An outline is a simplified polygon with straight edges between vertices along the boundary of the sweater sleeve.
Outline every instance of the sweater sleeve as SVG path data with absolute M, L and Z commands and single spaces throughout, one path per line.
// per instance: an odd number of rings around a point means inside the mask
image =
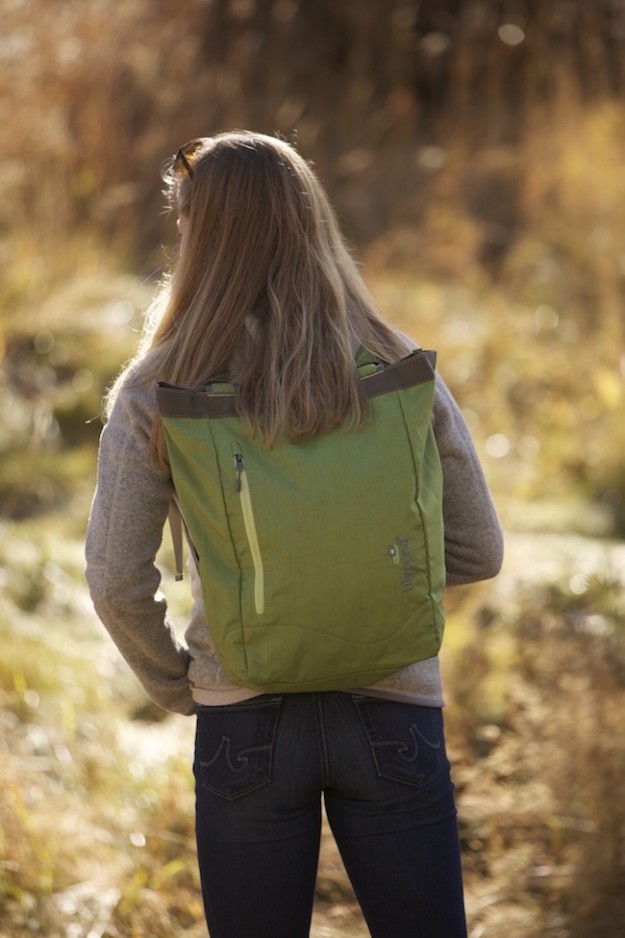
M 448 586 L 465 584 L 495 577 L 501 568 L 503 557 L 503 537 L 496 511 L 468 428 L 458 406 L 441 378 L 437 374 L 434 408 L 434 430 L 443 469 L 443 510 L 445 533 L 445 555 Z
M 161 577 L 155 563 L 173 491 L 168 473 L 159 466 L 149 446 L 149 440 L 154 408 L 149 396 L 155 393 L 130 375 L 120 387 L 109 419 L 101 434 L 97 486 L 91 510 L 86 541 L 86 576 L 95 610 L 123 656 L 153 700 L 165 709 L 189 715 L 195 709 L 188 677 L 189 653 L 178 641 L 167 611 L 167 603 L 159 589 Z

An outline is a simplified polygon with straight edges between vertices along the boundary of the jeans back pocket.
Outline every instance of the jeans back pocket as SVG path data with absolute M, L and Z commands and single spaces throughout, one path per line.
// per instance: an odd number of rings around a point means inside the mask
M 239 703 L 225 706 L 198 708 L 195 755 L 195 773 L 198 784 L 225 800 L 233 801 L 269 783 L 271 779 L 273 749 L 282 701 L 281 697 L 263 696 Z
M 353 699 L 359 714 L 370 745 L 378 776 L 418 787 L 424 787 L 448 765 L 445 749 L 442 713 L 440 709 L 399 703 L 354 695 Z

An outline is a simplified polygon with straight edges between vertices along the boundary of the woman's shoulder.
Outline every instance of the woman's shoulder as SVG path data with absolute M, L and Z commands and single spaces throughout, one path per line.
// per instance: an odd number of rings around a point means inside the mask
M 161 348 L 151 348 L 134 357 L 124 369 L 120 377 L 123 386 L 128 388 L 153 386 L 158 379 L 163 355 Z
M 156 385 L 159 375 L 160 356 L 157 350 L 149 350 L 144 354 L 140 354 L 129 362 L 122 370 L 110 391 L 107 398 L 107 412 L 110 418 L 115 410 L 153 413 L 156 408 Z

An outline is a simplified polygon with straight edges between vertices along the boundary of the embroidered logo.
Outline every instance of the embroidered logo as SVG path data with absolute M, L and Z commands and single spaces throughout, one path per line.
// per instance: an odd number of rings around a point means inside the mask
M 412 561 L 409 539 L 397 537 L 394 542 L 388 550 L 388 555 L 391 559 L 394 565 L 402 567 L 402 571 L 401 588 L 402 592 L 408 592 L 415 588 L 415 576 L 417 571 Z

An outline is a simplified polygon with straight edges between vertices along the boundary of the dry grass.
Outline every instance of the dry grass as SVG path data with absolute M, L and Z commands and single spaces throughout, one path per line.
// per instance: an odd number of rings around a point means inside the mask
M 465 604 L 450 616 L 449 630 L 461 628 L 462 643 L 454 643 L 447 664 L 447 682 L 451 699 L 448 717 L 450 735 L 456 749 L 461 827 L 465 856 L 469 916 L 475 935 L 547 936 L 618 936 L 625 912 L 623 898 L 625 818 L 617 805 L 625 754 L 623 717 L 625 697 L 625 634 L 623 627 L 625 572 L 625 551 L 621 545 L 603 544 L 581 537 L 523 535 L 509 538 L 506 570 L 494 590 L 483 588 L 473 593 L 472 627 L 467 633 Z

